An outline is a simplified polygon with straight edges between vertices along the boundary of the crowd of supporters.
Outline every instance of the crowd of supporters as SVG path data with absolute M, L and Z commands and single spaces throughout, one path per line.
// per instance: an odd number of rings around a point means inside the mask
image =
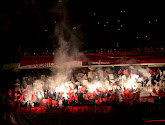
M 1 96 L 1 102 L 9 108 L 13 108 L 15 109 L 20 106 L 21 107 L 26 107 L 45 106 L 49 107 L 60 106 L 65 106 L 63 107 L 70 106 L 105 106 L 118 104 L 119 102 L 123 104 L 129 105 L 131 106 L 143 103 L 140 99 L 140 94 L 141 92 L 139 88 L 135 89 L 131 88 L 131 89 L 124 88 L 123 93 L 118 92 L 123 88 L 115 82 L 116 85 L 120 87 L 120 89 L 114 89 L 102 91 L 98 89 L 95 90 L 97 91 L 89 92 L 86 88 L 79 80 L 75 78 L 74 80 L 79 82 L 81 84 L 78 86 L 74 86 L 74 88 L 69 87 L 71 88 L 67 94 L 67 98 L 65 98 L 61 95 L 65 94 L 62 91 L 60 92 L 53 91 L 53 92 L 49 89 L 44 89 L 43 93 L 41 93 L 45 95 L 41 98 L 33 94 L 31 95 L 31 99 L 27 101 L 26 99 L 27 95 L 27 91 L 25 91 L 18 86 L 20 82 L 19 79 L 17 82 L 9 91 L 2 95 Z M 165 102 L 165 94 L 164 89 L 162 89 L 157 92 L 154 90 L 152 91 L 158 95 L 158 96 L 154 98 L 154 103 L 160 103 L 164 104 Z M 32 70 L 33 74 L 26 77 L 26 82 L 27 82 L 25 86 L 23 84 L 22 87 L 28 86 L 26 85 L 31 84 L 40 77 L 41 77 L 41 74 L 36 72 L 35 70 L 35 74 Z M 157 73 L 158 73 L 159 67 L 158 70 L 152 69 L 154 70 L 150 70 L 151 75 L 155 75 L 155 77 L 152 77 L 152 81 L 151 79 L 152 85 L 158 84 L 157 85 L 157 86 L 161 86 L 159 84 L 155 83 L 155 79 L 156 81 L 160 80 L 161 76 L 156 74 Z M 123 70 L 123 72 L 120 69 L 119 72 L 118 70 L 115 77 L 116 77 L 123 73 L 126 73 L 125 75 L 130 74 L 129 72 L 128 74 L 128 70 Z M 84 72 L 85 75 L 85 69 L 80 69 L 75 71 L 75 74 L 79 72 Z M 141 86 L 143 87 L 147 86 L 147 82 L 140 82 Z M 119 96 L 121 96 L 122 97 L 122 101 L 120 101 Z M 77 90 L 74 94 L 73 89 L 77 89 Z M 89 82 L 91 79 L 86 78 Z M 104 71 L 104 75 L 108 75 L 105 72 Z M 151 103 L 146 101 L 145 103 L 149 103 Z M 46 102 L 41 102 L 44 100 Z M 149 96 L 152 98 L 152 95 Z M 36 101 L 34 101 L 35 99 L 36 97 Z
M 149 47 L 139 48 L 128 49 L 116 48 L 107 49 L 103 48 L 97 49 L 84 50 L 84 53 L 104 53 L 115 52 L 113 53 L 118 52 L 124 52 L 131 51 L 133 52 L 138 51 L 142 53 L 144 51 L 164 51 L 164 47 L 162 46 L 155 48 L 150 47 L 149 49 Z M 19 54 L 22 56 L 30 56 L 45 55 L 55 55 L 55 49 L 53 48 L 44 48 L 46 49 L 37 50 L 37 52 L 35 48 L 34 50 L 23 51 Z

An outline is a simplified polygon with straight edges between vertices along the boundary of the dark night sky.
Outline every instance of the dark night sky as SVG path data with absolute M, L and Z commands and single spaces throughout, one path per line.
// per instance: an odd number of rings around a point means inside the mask
M 58 10 L 64 11 L 68 14 L 66 20 L 68 27 L 80 37 L 80 40 L 84 41 L 84 49 L 101 48 L 101 47 L 109 49 L 117 47 L 117 43 L 119 44 L 119 48 L 135 48 L 147 46 L 149 47 L 155 45 L 155 43 L 158 45 L 163 45 L 165 40 L 164 30 L 165 28 L 165 21 L 164 17 L 165 13 L 165 9 L 161 3 L 135 3 L 126 3 L 124 4 L 119 2 L 113 3 L 108 1 L 110 0 L 105 1 L 79 0 L 68 0 L 62 3 L 58 3 L 57 0 L 5 0 L 1 0 L 0 5 L 0 26 L 1 38 L 0 38 L 2 45 L 1 53 L 8 55 L 12 55 L 16 54 L 19 46 L 20 46 L 24 49 L 32 49 L 43 48 L 52 46 L 52 39 L 49 38 L 53 33 L 56 26 L 61 20 L 57 17 L 60 15 Z M 81 28 L 76 25 L 82 25 Z

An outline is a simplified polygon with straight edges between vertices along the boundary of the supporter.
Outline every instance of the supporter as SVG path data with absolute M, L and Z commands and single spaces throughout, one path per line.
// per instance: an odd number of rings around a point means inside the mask
M 62 96 L 60 97 L 59 95 L 60 93 L 54 91 L 52 95 L 46 88 L 45 90 L 43 99 L 50 99 L 55 100 L 59 103 L 57 104 L 61 104 L 60 100 L 61 102 L 62 100 L 62 106 L 73 106 L 77 105 L 86 106 L 95 105 L 99 106 L 110 105 L 117 105 L 119 102 L 119 94 L 117 93 L 120 93 L 118 89 L 114 89 L 113 92 L 109 91 L 110 92 L 103 92 L 99 90 L 97 90 L 97 94 L 95 95 L 93 92 L 93 96 L 89 100 L 90 96 L 89 91 L 85 90 L 81 92 L 76 91 L 76 95 L 78 95 L 78 101 L 76 101 L 75 97 L 72 99 L 65 98 Z M 22 95 L 26 95 L 22 93 L 25 91 L 17 91 L 16 93 L 15 89 L 11 90 L 8 91 L 4 100 L 4 103 L 6 103 L 10 106 L 13 107 L 14 104 L 15 110 L 18 106 L 33 107 L 31 103 L 35 103 L 34 106 L 39 106 L 38 102 L 34 102 L 28 101 L 27 100 L 24 96 L 22 100 Z M 143 105 L 143 102 L 139 102 L 139 97 L 140 91 L 138 90 L 133 89 L 133 86 L 131 90 L 130 88 L 128 91 L 129 93 L 123 95 L 123 104 L 127 104 L 128 106 L 132 106 L 131 108 L 135 106 L 140 103 L 142 103 Z M 156 98 L 154 103 L 158 105 L 160 99 L 162 100 L 165 98 L 161 97 L 163 98 Z M 49 100 L 50 104 L 46 104 L 46 106 L 48 106 L 52 107 L 52 101 L 50 101 Z M 85 89 L 85 86 L 81 81 L 80 86 L 83 86 Z M 140 83 L 147 85 L 145 82 L 147 82 L 147 80 L 143 82 Z M 153 77 L 153 82 L 156 78 L 157 77 Z M 145 104 L 147 105 L 151 105 L 146 102 Z M 32 79 L 31 83 L 35 82 Z M 126 87 L 123 91 L 127 90 L 127 88 Z M 122 88 L 121 86 L 120 89 L 122 92 Z M 120 77 L 114 77 L 117 79 Z M 24 105 L 23 101 L 24 99 L 25 103 Z M 78 89 L 78 84 L 77 86 L 77 91 Z M 116 75 L 117 76 L 118 76 L 117 72 Z M 107 80 L 110 81 L 111 79 Z M 157 72 L 156 69 L 155 72 Z M 127 80 L 129 78 L 128 76 Z M 87 81 L 90 82 L 90 80 Z M 152 77 L 152 73 L 151 76 Z M 70 96 L 69 98 L 71 98 Z M 163 100 L 162 102 L 164 102 Z M 92 79 L 91 80 L 92 82 Z M 132 96 L 134 97 L 131 97 Z

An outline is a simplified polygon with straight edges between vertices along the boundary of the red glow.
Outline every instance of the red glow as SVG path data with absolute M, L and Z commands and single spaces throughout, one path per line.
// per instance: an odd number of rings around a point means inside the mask
M 165 121 L 165 120 L 149 120 L 147 121 L 143 121 L 146 122 L 150 122 L 161 121 Z
M 99 112 L 106 113 L 110 112 L 111 106 L 69 106 L 71 107 L 66 107 L 64 111 L 65 112 L 77 113 L 88 112 L 96 112 L 94 113 Z M 47 108 L 48 107 L 17 107 L 19 108 L 15 111 L 18 112 L 33 113 L 45 113 Z M 51 112 L 58 112 L 63 110 L 59 110 L 63 108 L 64 107 L 60 107 L 56 106 L 58 107 L 50 108 Z M 97 100 L 99 104 L 99 101 L 102 101 L 99 99 Z M 53 99 L 52 102 L 53 103 L 55 102 L 56 103 Z

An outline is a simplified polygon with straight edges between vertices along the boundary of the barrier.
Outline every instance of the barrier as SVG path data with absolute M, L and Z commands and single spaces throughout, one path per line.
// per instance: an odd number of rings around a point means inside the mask
M 58 107 L 50 107 L 52 108 L 48 107 L 18 107 L 16 111 L 16 112 L 27 113 L 46 113 L 51 112 L 58 113 L 62 112 L 75 113 L 106 113 L 110 112 L 111 106 L 74 106 L 62 107 L 56 106 Z

